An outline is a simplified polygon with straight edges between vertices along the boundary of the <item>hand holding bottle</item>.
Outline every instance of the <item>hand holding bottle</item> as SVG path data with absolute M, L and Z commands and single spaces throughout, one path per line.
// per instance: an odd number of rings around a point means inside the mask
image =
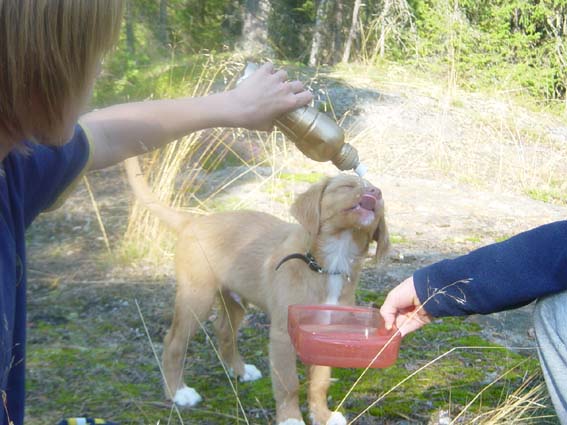
M 286 96 L 281 97 L 290 103 L 281 106 L 292 109 L 281 114 L 275 121 L 276 125 L 288 139 L 292 141 L 304 155 L 318 162 L 331 161 L 341 171 L 353 169 L 361 178 L 366 172 L 366 167 L 360 163 L 356 149 L 344 141 L 345 137 L 343 130 L 335 121 L 315 108 L 301 103 L 306 97 L 303 91 L 303 85 L 296 81 L 292 81 L 287 88 L 287 94 L 294 93 L 296 107 L 292 108 L 294 97 Z M 259 69 L 255 63 L 248 63 L 241 78 L 237 83 L 237 87 L 257 86 L 253 78 L 260 76 L 266 65 Z M 273 74 L 283 83 L 287 78 L 287 74 L 281 70 Z
M 284 114 L 307 104 L 313 99 L 313 95 L 308 91 L 300 81 L 288 81 L 288 76 L 285 70 L 275 70 L 273 64 L 267 63 L 256 69 L 239 82 L 235 89 L 229 92 L 233 100 L 234 106 L 238 111 L 237 115 L 239 122 L 234 126 L 257 130 L 270 131 L 273 127 L 275 119 Z

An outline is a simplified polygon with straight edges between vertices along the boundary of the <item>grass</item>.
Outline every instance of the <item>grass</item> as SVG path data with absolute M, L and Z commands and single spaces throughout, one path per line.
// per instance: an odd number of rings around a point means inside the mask
M 297 182 L 311 183 L 315 183 L 321 180 L 325 176 L 320 173 L 308 173 L 310 174 L 302 173 L 280 173 L 278 176 L 279 179 L 292 184 L 292 185 Z
M 526 194 L 532 199 L 548 203 L 559 204 L 567 205 L 567 195 L 563 186 L 555 185 L 551 186 L 547 186 L 534 188 L 530 189 L 526 189 Z
M 83 287 L 84 299 L 76 299 L 67 286 L 59 289 L 36 287 L 38 297 L 52 305 L 48 312 L 31 314 L 30 351 L 28 360 L 29 424 L 54 423 L 59 417 L 88 414 L 125 423 L 178 423 L 223 424 L 246 423 L 237 406 L 237 398 L 243 406 L 249 423 L 268 424 L 273 420 L 273 404 L 267 359 L 268 322 L 264 314 L 256 310 L 251 311 L 240 334 L 240 346 L 246 361 L 255 364 L 265 376 L 258 381 L 244 384 L 234 382 L 237 394 L 232 393 L 227 377 L 212 348 L 215 341 L 199 331 L 189 349 L 185 373 L 189 384 L 197 389 L 205 400 L 197 408 L 181 411 L 179 417 L 163 399 L 159 368 L 152 350 L 160 351 L 164 331 L 170 319 L 162 316 L 172 298 L 172 288 L 165 283 L 133 283 L 125 286 Z M 484 415 L 496 408 L 529 377 L 537 373 L 538 365 L 533 353 L 521 355 L 487 342 L 478 335 L 479 325 L 458 319 L 444 319 L 404 339 L 398 362 L 392 368 L 368 371 L 345 401 L 342 409 L 351 419 L 363 411 L 389 389 L 397 388 L 364 414 L 363 419 L 378 418 L 385 423 L 407 417 L 417 418 L 429 411 L 449 406 L 453 415 L 469 404 L 466 415 Z M 356 369 L 334 369 L 335 380 L 330 389 L 330 405 L 335 406 L 344 398 L 362 372 Z M 357 295 L 361 303 L 380 302 L 385 294 L 361 289 Z M 299 363 L 302 405 L 305 409 L 305 368 Z M 434 362 L 401 385 L 398 384 L 430 361 Z M 131 297 L 137 297 L 142 317 L 138 311 Z M 208 334 L 212 334 L 212 326 L 207 322 L 204 326 Z M 142 316 L 148 328 L 146 336 Z M 451 348 L 452 352 L 441 358 Z M 493 383 L 502 374 L 506 375 Z
M 265 377 L 254 383 L 234 383 L 235 395 L 212 347 L 215 342 L 200 331 L 189 348 L 186 374 L 189 382 L 205 399 L 197 408 L 177 412 L 164 402 L 158 361 L 163 337 L 170 322 L 174 291 L 171 267 L 174 238 L 141 208 L 134 206 L 126 219 L 129 191 L 117 174 L 111 176 L 111 186 L 102 174 L 92 179 L 93 202 L 85 191 L 69 208 L 74 219 L 61 212 L 39 223 L 29 242 L 39 272 L 30 273 L 28 419 L 30 425 L 53 423 L 63 417 L 85 415 L 108 418 L 125 424 L 189 423 L 210 424 L 273 423 L 274 408 L 267 357 L 268 323 L 265 314 L 252 309 L 240 336 L 243 356 L 261 370 Z M 347 91 L 361 96 L 399 92 L 357 132 L 348 132 L 349 141 L 357 147 L 377 175 L 423 178 L 444 178 L 480 188 L 516 191 L 544 202 L 565 203 L 565 188 L 556 182 L 564 181 L 564 148 L 541 136 L 541 126 L 529 131 L 533 118 L 520 119 L 526 111 L 512 108 L 502 115 L 494 113 L 503 103 L 489 102 L 479 109 L 473 108 L 464 92 L 447 104 L 443 102 L 443 89 L 399 67 L 381 68 L 354 67 L 320 70 L 312 79 L 350 85 Z M 336 368 L 329 396 L 331 407 L 340 404 L 350 420 L 362 415 L 355 423 L 395 424 L 407 421 L 426 423 L 437 410 L 448 410 L 452 418 L 462 413 L 458 423 L 505 423 L 508 418 L 539 418 L 534 423 L 553 423 L 534 351 L 515 352 L 482 339 L 479 326 L 463 319 L 443 319 L 405 338 L 399 360 L 392 368 L 368 371 L 361 379 L 361 370 Z M 326 174 L 325 165 L 306 162 L 277 134 L 212 131 L 197 133 L 161 151 L 145 156 L 144 169 L 162 200 L 181 209 L 209 212 L 240 208 L 260 208 L 284 218 L 296 192 Z M 153 65 L 122 76 L 116 85 L 108 72 L 97 88 L 95 101 L 99 106 L 116 101 L 201 93 L 220 88 L 217 81 L 231 81 L 239 67 L 226 58 L 192 57 L 180 66 L 181 59 Z M 385 286 L 357 290 L 357 303 L 382 305 L 388 287 L 396 283 L 381 270 L 370 272 L 372 282 L 387 282 Z M 407 236 L 393 232 L 393 245 L 410 245 L 414 242 Z M 305 368 L 300 364 L 301 398 L 305 416 Z M 407 115 L 416 119 L 415 129 L 408 132 L 400 117 Z M 349 112 L 334 104 L 333 109 L 346 124 Z M 113 211 L 100 198 L 124 201 Z M 102 238 L 96 218 L 101 217 L 108 237 Z M 53 234 L 70 234 L 69 238 L 55 244 Z M 257 194 L 267 195 L 268 204 L 257 205 Z M 482 237 L 473 233 L 466 241 L 477 245 Z M 100 193 L 119 184 L 123 185 L 121 192 Z M 85 231 L 75 230 L 86 222 L 94 223 Z M 73 210 L 79 205 L 97 213 Z M 412 109 L 416 102 L 423 102 L 422 110 Z M 407 266 L 418 267 L 420 256 Z M 426 246 L 422 254 L 439 247 Z M 211 333 L 209 321 L 203 325 Z
M 404 236 L 399 234 L 393 233 L 391 233 L 390 236 L 390 242 L 394 245 L 399 245 L 408 243 L 410 241 Z
M 456 90 L 457 101 L 446 101 L 447 89 L 429 74 L 396 64 L 383 63 L 380 68 L 357 65 L 344 65 L 319 73 L 331 78 L 347 81 L 352 87 L 360 90 L 372 88 L 385 97 L 386 104 L 371 116 L 357 138 L 373 144 L 362 153 L 379 154 L 380 162 L 376 165 L 380 173 L 399 176 L 411 175 L 426 178 L 444 178 L 465 183 L 477 189 L 515 192 L 522 195 L 528 193 L 536 199 L 564 205 L 567 198 L 566 186 L 549 182 L 566 181 L 567 172 L 563 166 L 567 157 L 567 149 L 559 137 L 554 137 L 548 130 L 552 127 L 564 128 L 564 118 L 538 110 L 537 114 L 528 108 L 523 98 L 519 99 L 512 93 L 502 93 L 489 97 L 481 91 L 474 93 Z M 428 113 L 421 112 L 425 104 Z

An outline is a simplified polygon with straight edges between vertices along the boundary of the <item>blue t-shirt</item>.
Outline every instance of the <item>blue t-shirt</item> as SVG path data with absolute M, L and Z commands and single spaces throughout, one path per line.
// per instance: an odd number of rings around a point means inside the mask
M 26 329 L 26 275 L 25 230 L 40 212 L 55 208 L 64 200 L 65 196 L 86 169 L 90 155 L 89 141 L 85 131 L 77 125 L 72 139 L 62 147 L 48 147 L 26 142 L 24 150 L 14 150 L 2 160 L 0 171 L 0 342 L 0 402 L 0 425 L 8 424 L 8 419 L 16 425 L 23 425 L 25 393 L 25 351 Z M 5 406 L 3 401 L 4 395 L 6 399 Z
M 567 290 L 567 221 L 557 221 L 519 234 L 505 241 L 480 248 L 466 255 L 449 260 L 442 261 L 416 271 L 413 276 L 415 288 L 420 301 L 428 312 L 435 317 L 468 315 L 476 313 L 485 314 L 523 306 L 541 297 Z

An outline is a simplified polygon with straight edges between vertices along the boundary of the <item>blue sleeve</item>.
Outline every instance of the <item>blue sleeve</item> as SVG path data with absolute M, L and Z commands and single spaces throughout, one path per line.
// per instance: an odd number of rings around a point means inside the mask
M 73 136 L 64 146 L 55 147 L 33 144 L 27 145 L 30 151 L 23 155 L 20 163 L 23 180 L 23 200 L 25 224 L 26 228 L 36 216 L 43 211 L 56 208 L 61 204 L 82 175 L 86 170 L 90 157 L 90 146 L 87 134 L 81 126 L 77 125 Z
M 559 292 L 567 289 L 567 221 L 560 221 L 538 227 L 517 235 L 503 242 L 489 245 L 457 258 L 442 261 L 416 271 L 413 276 L 415 287 L 419 298 L 427 312 L 436 317 L 468 315 L 477 313 L 484 314 L 515 308 L 525 305 L 543 296 Z

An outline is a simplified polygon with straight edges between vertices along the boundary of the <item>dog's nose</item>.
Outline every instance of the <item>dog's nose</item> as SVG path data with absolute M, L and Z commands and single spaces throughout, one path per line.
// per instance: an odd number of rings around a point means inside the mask
M 382 193 L 380 189 L 376 187 L 372 186 L 369 186 L 365 188 L 365 193 L 374 197 L 378 200 L 380 200 L 382 197 Z

